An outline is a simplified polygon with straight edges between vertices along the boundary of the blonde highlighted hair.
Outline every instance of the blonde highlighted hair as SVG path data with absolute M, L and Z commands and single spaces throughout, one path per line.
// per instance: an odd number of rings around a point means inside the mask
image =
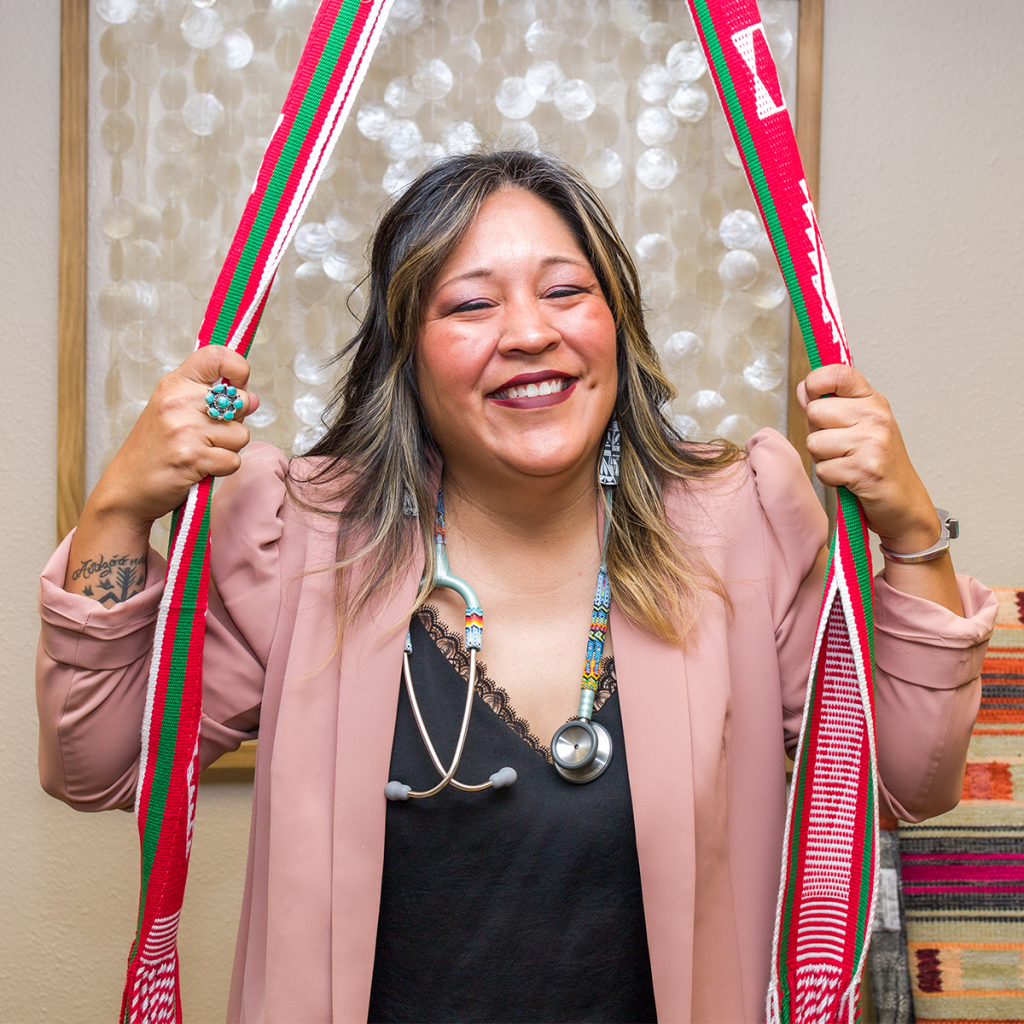
M 684 643 L 709 592 L 728 602 L 722 583 L 702 556 L 669 525 L 662 488 L 673 478 L 685 486 L 742 458 L 742 452 L 729 442 L 696 446 L 681 439 L 661 411 L 675 395 L 646 332 L 638 273 L 604 206 L 588 183 L 574 169 L 549 157 L 518 151 L 452 157 L 432 167 L 412 184 L 382 218 L 372 241 L 367 310 L 360 328 L 339 356 L 351 359 L 329 405 L 330 428 L 309 454 L 320 458 L 310 476 L 301 478 L 301 503 L 338 520 L 337 572 L 342 625 L 382 593 L 387 593 L 406 570 L 419 532 L 426 558 L 425 581 L 434 577 L 434 489 L 441 458 L 423 414 L 415 374 L 415 351 L 425 299 L 487 198 L 499 190 L 523 189 L 549 204 L 565 223 L 594 269 L 616 325 L 618 384 L 615 413 L 621 433 L 621 475 L 615 498 L 607 555 L 612 596 L 621 611 L 649 631 L 673 643 Z M 430 587 L 422 584 L 413 610 L 425 603 Z M 409 495 L 420 513 L 416 518 L 405 513 Z M 363 563 L 358 577 L 348 571 L 356 561 Z

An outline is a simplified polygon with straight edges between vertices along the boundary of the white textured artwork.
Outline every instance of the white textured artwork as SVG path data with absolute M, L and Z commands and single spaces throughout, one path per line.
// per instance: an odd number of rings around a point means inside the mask
M 685 436 L 743 441 L 764 424 L 784 430 L 789 304 L 682 0 L 397 0 L 354 110 L 272 290 L 250 360 L 262 407 L 247 420 L 256 437 L 300 453 L 319 435 L 325 402 L 337 370 L 327 362 L 355 330 L 363 296 L 367 241 L 380 210 L 432 161 L 484 145 L 526 148 L 559 155 L 576 164 L 601 193 L 636 261 L 645 287 L 649 331 L 679 392 L 671 412 Z M 290 82 L 316 7 L 314 0 L 94 0 L 92 11 L 90 163 L 89 484 L 131 427 L 158 379 L 190 353 L 210 293 Z M 776 55 L 790 110 L 794 101 L 797 0 L 762 0 L 765 35 Z

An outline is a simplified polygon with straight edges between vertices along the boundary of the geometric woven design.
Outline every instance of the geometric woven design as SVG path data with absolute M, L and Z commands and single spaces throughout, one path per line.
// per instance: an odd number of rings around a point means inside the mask
M 839 487 L 837 519 L 829 559 L 788 808 L 766 1015 L 771 1024 L 852 1024 L 857 1015 L 857 995 L 874 909 L 878 843 L 872 680 L 873 626 L 870 553 L 864 516 L 853 493 Z M 851 361 L 831 274 L 776 67 L 755 0 L 687 0 L 715 86 L 786 285 L 812 368 Z
M 924 824 L 901 827 L 900 840 L 911 976 L 917 1021 L 1024 1021 L 1024 590 L 995 588 L 999 606 L 995 629 L 982 669 L 983 700 L 969 749 L 967 770 L 960 806 Z
M 136 810 L 141 846 L 141 887 L 137 935 L 130 954 L 121 1011 L 121 1024 L 180 1024 L 182 1018 L 176 936 L 186 881 L 195 810 L 202 689 L 202 663 L 209 569 L 210 478 L 193 485 L 183 505 L 174 513 L 166 579 L 155 626 L 141 742 Z M 392 0 L 322 0 L 241 220 L 210 299 L 196 347 L 217 344 L 246 355 L 278 267 L 334 147 L 385 22 Z
M 828 626 L 837 641 L 827 648 L 818 670 L 820 718 L 819 735 L 815 751 L 815 771 L 810 785 L 800 829 L 807 837 L 801 872 L 802 898 L 788 923 L 792 938 L 792 957 L 795 963 L 792 1012 L 794 1020 L 829 1020 L 831 1006 L 841 1003 L 849 981 L 853 927 L 845 894 L 850 891 L 853 865 L 848 852 L 861 846 L 865 825 L 859 790 L 848 783 L 866 770 L 862 762 L 867 758 L 866 726 L 854 654 L 848 638 L 844 649 L 838 639 L 846 630 L 842 605 L 837 600 L 830 609 Z
M 886 1024 L 905 1024 L 915 1019 L 908 961 L 905 902 L 899 875 L 900 861 L 898 823 L 894 818 L 881 818 L 879 839 L 880 888 L 868 957 L 868 969 L 875 1008 L 875 1019 Z

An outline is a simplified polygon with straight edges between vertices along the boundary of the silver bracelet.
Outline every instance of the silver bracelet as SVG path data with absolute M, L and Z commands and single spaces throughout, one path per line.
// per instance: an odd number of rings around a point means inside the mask
M 936 508 L 941 524 L 941 532 L 938 541 L 930 547 L 920 552 L 906 554 L 894 552 L 881 545 L 880 548 L 884 556 L 889 560 L 900 563 L 918 563 L 932 560 L 939 557 L 949 549 L 950 540 L 958 537 L 960 532 L 958 520 L 950 516 L 946 510 Z

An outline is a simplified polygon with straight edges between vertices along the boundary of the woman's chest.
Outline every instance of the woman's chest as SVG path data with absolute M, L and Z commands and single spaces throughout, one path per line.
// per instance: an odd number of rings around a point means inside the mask
M 479 593 L 484 610 L 483 645 L 479 657 L 489 679 L 504 691 L 516 714 L 530 724 L 531 729 L 546 745 L 556 728 L 576 715 L 591 635 L 604 635 L 603 650 L 598 653 L 598 660 L 613 655 L 612 636 L 603 626 L 600 609 L 595 610 L 596 578 L 588 588 L 574 587 L 555 588 L 547 594 L 517 593 L 514 587 L 490 588 Z M 446 591 L 434 591 L 429 602 L 436 608 L 438 619 L 449 633 L 462 634 L 464 609 L 458 597 Z

